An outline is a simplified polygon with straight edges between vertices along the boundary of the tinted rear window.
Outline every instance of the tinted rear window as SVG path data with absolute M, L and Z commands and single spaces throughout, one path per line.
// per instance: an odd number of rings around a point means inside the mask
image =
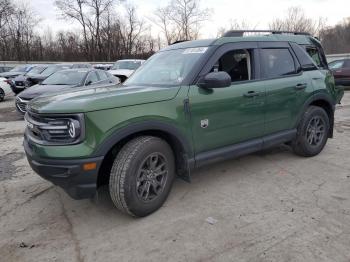
M 292 74 L 296 72 L 294 60 L 289 50 L 287 48 L 283 49 L 261 49 L 261 66 L 262 78 L 273 78 L 285 76 Z
M 313 69 L 317 69 L 316 65 L 314 61 L 304 49 L 299 45 L 295 43 L 291 43 L 293 49 L 302 67 L 308 67 L 312 68 L 312 66 L 316 67 Z

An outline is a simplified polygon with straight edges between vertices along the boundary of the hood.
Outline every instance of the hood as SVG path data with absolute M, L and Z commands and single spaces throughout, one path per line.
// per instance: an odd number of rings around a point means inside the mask
M 19 75 L 21 75 L 24 73 L 22 72 L 3 72 L 5 73 L 0 73 L 0 77 L 11 78 L 15 77 Z
M 128 77 L 136 70 L 122 69 L 118 69 L 116 70 L 109 70 L 108 72 L 115 76 L 122 75 Z
M 19 75 L 17 76 L 12 80 L 17 81 L 22 81 L 22 82 L 26 81 L 28 77 L 27 76 L 22 74 L 23 75 Z
M 79 113 L 128 106 L 169 100 L 173 99 L 179 91 L 180 87 L 165 88 L 157 87 L 135 86 L 128 86 L 112 85 L 114 86 L 95 87 L 85 88 L 87 87 L 80 88 L 73 91 L 52 95 L 39 97 L 31 102 L 29 105 L 32 110 L 41 113 Z
M 73 85 L 42 85 L 38 84 L 28 88 L 23 91 L 17 96 L 21 98 L 21 99 L 30 100 L 44 94 L 52 94 L 62 90 L 66 88 L 73 87 Z
M 28 79 L 33 80 L 38 80 L 38 81 L 46 79 L 48 76 L 46 76 L 39 74 L 30 74 L 32 75 L 28 75 Z

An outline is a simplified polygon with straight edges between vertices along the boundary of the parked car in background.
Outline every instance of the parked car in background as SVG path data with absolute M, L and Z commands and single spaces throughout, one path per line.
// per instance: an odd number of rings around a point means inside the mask
M 17 94 L 24 90 L 24 89 L 29 87 L 33 85 L 33 83 L 28 79 L 33 76 L 40 75 L 44 70 L 50 66 L 51 65 L 47 65 L 43 64 L 44 65 L 37 65 L 35 66 L 29 71 L 12 79 L 9 79 L 8 82 L 10 84 L 12 91 L 16 94 Z
M 34 66 L 35 65 L 21 65 L 14 67 L 14 68 L 7 72 L 0 73 L 0 77 L 3 77 L 7 79 L 13 78 L 19 75 L 21 75 L 31 70 Z
M 112 68 L 113 64 L 96 64 L 92 66 L 94 67 L 93 68 L 97 69 L 106 70 L 110 70 Z
M 2 73 L 10 71 L 13 67 L 5 66 L 0 66 L 0 73 Z
M 51 75 L 58 71 L 59 71 L 72 68 L 72 65 L 70 64 L 59 64 L 55 65 L 51 65 L 49 66 L 39 74 L 31 74 L 30 77 L 28 77 L 27 81 L 29 82 L 29 86 L 31 86 L 40 83 Z
M 93 68 L 91 64 L 87 63 L 75 63 L 71 65 L 71 69 L 80 69 L 78 68 L 83 69 L 91 69 Z
M 2 102 L 5 98 L 8 95 L 12 93 L 11 90 L 10 86 L 7 82 L 7 79 L 2 77 L 0 77 L 0 102 Z
M 333 73 L 335 79 L 336 85 L 341 85 L 345 86 L 350 87 L 350 59 L 340 59 L 342 60 L 337 60 L 330 63 L 329 62 L 329 67 Z
M 102 70 L 90 69 L 69 69 L 56 72 L 39 84 L 33 86 L 28 88 L 19 94 L 16 98 L 16 107 L 19 112 L 23 114 L 26 112 L 26 106 L 29 101 L 41 95 L 54 93 L 66 89 L 87 86 L 112 85 L 120 84 L 120 79 L 116 77 L 107 72 Z
M 80 63 L 78 64 L 72 64 L 66 63 L 62 64 L 58 64 L 50 65 L 44 70 L 39 74 L 34 75 L 32 73 L 28 79 L 30 87 L 31 86 L 35 84 L 37 84 L 41 82 L 54 73 L 61 70 L 70 69 L 90 69 L 93 67 L 89 64 Z
M 145 60 L 137 59 L 126 59 L 124 60 L 119 60 L 116 62 L 114 64 L 110 70 L 109 71 L 112 75 L 116 76 L 123 82 L 137 69 L 145 62 Z

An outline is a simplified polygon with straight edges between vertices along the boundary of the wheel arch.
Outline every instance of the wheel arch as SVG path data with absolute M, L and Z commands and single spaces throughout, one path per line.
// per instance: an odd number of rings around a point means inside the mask
M 129 125 L 124 128 L 119 130 L 111 135 L 99 146 L 94 155 L 99 156 L 104 156 L 104 158 L 100 168 L 97 180 L 97 187 L 107 183 L 109 178 L 110 168 L 116 156 L 121 148 L 129 141 L 136 137 L 146 135 L 159 137 L 165 140 L 171 147 L 174 153 L 176 164 L 177 174 L 186 181 L 190 181 L 190 169 L 194 163 L 193 152 L 192 146 L 184 134 L 177 128 L 173 125 L 156 121 L 148 121 L 146 122 L 133 124 Z
M 333 137 L 334 119 L 335 104 L 331 97 L 328 95 L 324 93 L 317 93 L 312 96 L 307 100 L 303 109 L 302 113 L 305 112 L 308 107 L 311 106 L 317 106 L 323 108 L 326 112 L 329 118 L 330 124 L 330 128 L 328 136 L 331 138 Z M 301 115 L 299 119 L 301 119 L 302 115 L 301 113 Z

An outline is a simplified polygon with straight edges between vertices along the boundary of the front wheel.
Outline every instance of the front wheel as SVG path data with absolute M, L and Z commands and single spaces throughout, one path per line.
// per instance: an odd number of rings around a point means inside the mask
M 298 127 L 296 140 L 292 142 L 292 147 L 294 152 L 298 155 L 307 157 L 311 157 L 316 155 L 320 153 L 323 149 L 328 139 L 330 124 L 329 118 L 326 112 L 323 108 L 315 106 L 310 106 L 304 114 L 302 118 Z
M 0 89 L 0 102 L 2 102 L 3 101 L 5 97 L 5 93 L 3 89 L 1 87 Z
M 109 189 L 112 200 L 117 208 L 122 211 L 131 215 L 141 217 L 146 216 L 160 208 L 165 201 L 170 191 L 175 175 L 175 162 L 173 153 L 171 147 L 163 140 L 159 138 L 150 136 L 142 136 L 129 141 L 120 151 L 114 161 L 110 174 Z

